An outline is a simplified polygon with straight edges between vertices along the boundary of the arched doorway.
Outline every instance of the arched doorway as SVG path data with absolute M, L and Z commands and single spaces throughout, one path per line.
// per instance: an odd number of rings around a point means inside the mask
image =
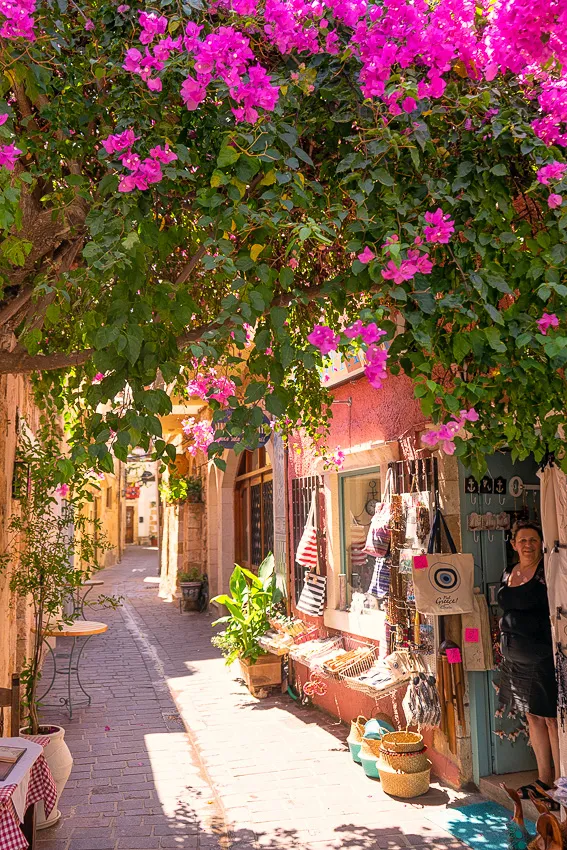
M 234 514 L 235 560 L 239 565 L 255 571 L 267 555 L 274 550 L 273 478 L 273 471 L 270 460 L 265 448 L 260 448 L 253 451 L 242 452 L 238 465 L 234 490 Z

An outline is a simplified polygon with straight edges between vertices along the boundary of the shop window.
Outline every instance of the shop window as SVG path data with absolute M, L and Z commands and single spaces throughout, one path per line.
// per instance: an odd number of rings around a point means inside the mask
M 343 572 L 346 576 L 347 594 L 346 604 L 350 604 L 353 593 L 367 593 L 371 584 L 376 558 L 366 555 L 363 551 L 374 510 L 380 499 L 381 490 L 379 469 L 358 471 L 354 474 L 345 474 L 340 477 L 340 484 Z
M 241 456 L 238 468 L 235 487 L 235 548 L 236 562 L 242 566 L 253 569 L 257 568 L 263 560 L 274 548 L 273 498 L 273 472 L 268 455 L 264 447 L 252 452 L 246 451 Z
M 322 478 L 318 476 L 305 476 L 292 480 L 292 513 L 293 551 L 296 551 L 303 533 L 314 495 L 316 499 L 315 525 L 318 530 L 318 538 L 319 574 L 326 575 L 326 554 L 323 530 L 325 526 L 324 507 L 324 501 L 322 495 Z M 294 575 L 295 601 L 298 602 L 304 583 L 306 568 L 294 561 Z

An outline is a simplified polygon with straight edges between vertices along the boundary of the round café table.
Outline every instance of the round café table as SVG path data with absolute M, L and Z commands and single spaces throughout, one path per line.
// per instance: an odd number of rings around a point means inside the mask
M 43 640 L 51 656 L 53 664 L 53 672 L 51 681 L 47 689 L 40 698 L 41 707 L 54 708 L 65 706 L 72 720 L 73 706 L 90 705 L 92 699 L 82 684 L 80 676 L 80 663 L 85 647 L 92 636 L 106 632 L 108 628 L 107 624 L 101 622 L 84 620 L 78 620 L 70 624 L 61 623 L 50 625 L 43 633 Z M 67 676 L 67 697 L 59 697 L 59 704 L 49 704 L 44 702 L 45 697 L 50 693 L 58 675 Z M 47 638 L 71 638 L 72 642 L 68 655 L 62 653 L 59 657 L 59 661 L 64 663 L 58 665 L 58 655 L 48 642 Z M 86 699 L 78 701 L 73 699 L 71 679 L 74 673 L 79 687 Z

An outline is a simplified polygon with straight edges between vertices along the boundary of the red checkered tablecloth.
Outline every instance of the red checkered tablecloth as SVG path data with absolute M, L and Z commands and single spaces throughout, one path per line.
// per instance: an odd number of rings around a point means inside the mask
M 14 784 L 0 788 L 0 850 L 27 850 L 29 845 L 20 828 L 20 821 L 12 802 L 12 795 L 18 786 Z M 55 782 L 43 755 L 34 762 L 30 772 L 30 778 L 26 798 L 26 808 L 43 799 L 46 818 L 54 807 L 57 796 Z M 27 739 L 39 744 L 44 747 L 50 742 L 49 736 L 27 736 Z

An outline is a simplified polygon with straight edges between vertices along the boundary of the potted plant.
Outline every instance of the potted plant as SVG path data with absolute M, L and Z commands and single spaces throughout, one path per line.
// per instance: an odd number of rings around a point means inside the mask
M 198 567 L 193 567 L 188 570 L 178 574 L 178 578 L 182 594 L 184 611 L 198 610 L 199 596 L 203 580 L 203 575 Z
M 196 503 L 201 502 L 202 496 L 202 486 L 201 479 L 197 476 L 192 476 L 182 477 L 170 472 L 168 480 L 163 482 L 160 486 L 160 491 L 163 501 L 167 504 L 174 504 L 186 501 Z
M 61 458 L 59 443 L 46 428 L 33 443 L 24 435 L 19 436 L 18 459 L 28 465 L 28 486 L 18 492 L 19 511 L 10 518 L 7 548 L 0 554 L 0 571 L 8 572 L 10 589 L 17 597 L 27 600 L 32 610 L 32 643 L 20 675 L 26 721 L 19 734 L 25 735 L 49 734 L 50 741 L 43 751 L 57 786 L 57 801 L 47 821 L 42 806 L 38 807 L 37 825 L 39 829 L 50 826 L 59 819 L 58 801 L 71 771 L 73 759 L 64 739 L 64 727 L 41 724 L 39 714 L 41 699 L 38 695 L 44 649 L 43 634 L 48 624 L 72 622 L 65 614 L 66 604 L 71 594 L 82 585 L 99 567 L 95 557 L 107 547 L 98 534 L 96 538 L 88 519 L 80 511 L 79 497 L 61 502 L 55 496 L 53 485 L 57 463 Z M 66 484 L 59 488 L 59 496 L 67 496 L 69 489 Z
M 269 618 L 282 598 L 281 590 L 277 589 L 273 555 L 270 554 L 261 564 L 257 575 L 236 564 L 229 583 L 231 596 L 224 594 L 218 596 L 211 600 L 227 608 L 228 614 L 216 620 L 212 625 L 225 624 L 225 629 L 212 638 L 212 643 L 220 649 L 229 665 L 238 660 L 247 686 L 253 694 L 263 687 L 281 684 L 281 659 L 266 652 L 257 641 L 270 629 Z

